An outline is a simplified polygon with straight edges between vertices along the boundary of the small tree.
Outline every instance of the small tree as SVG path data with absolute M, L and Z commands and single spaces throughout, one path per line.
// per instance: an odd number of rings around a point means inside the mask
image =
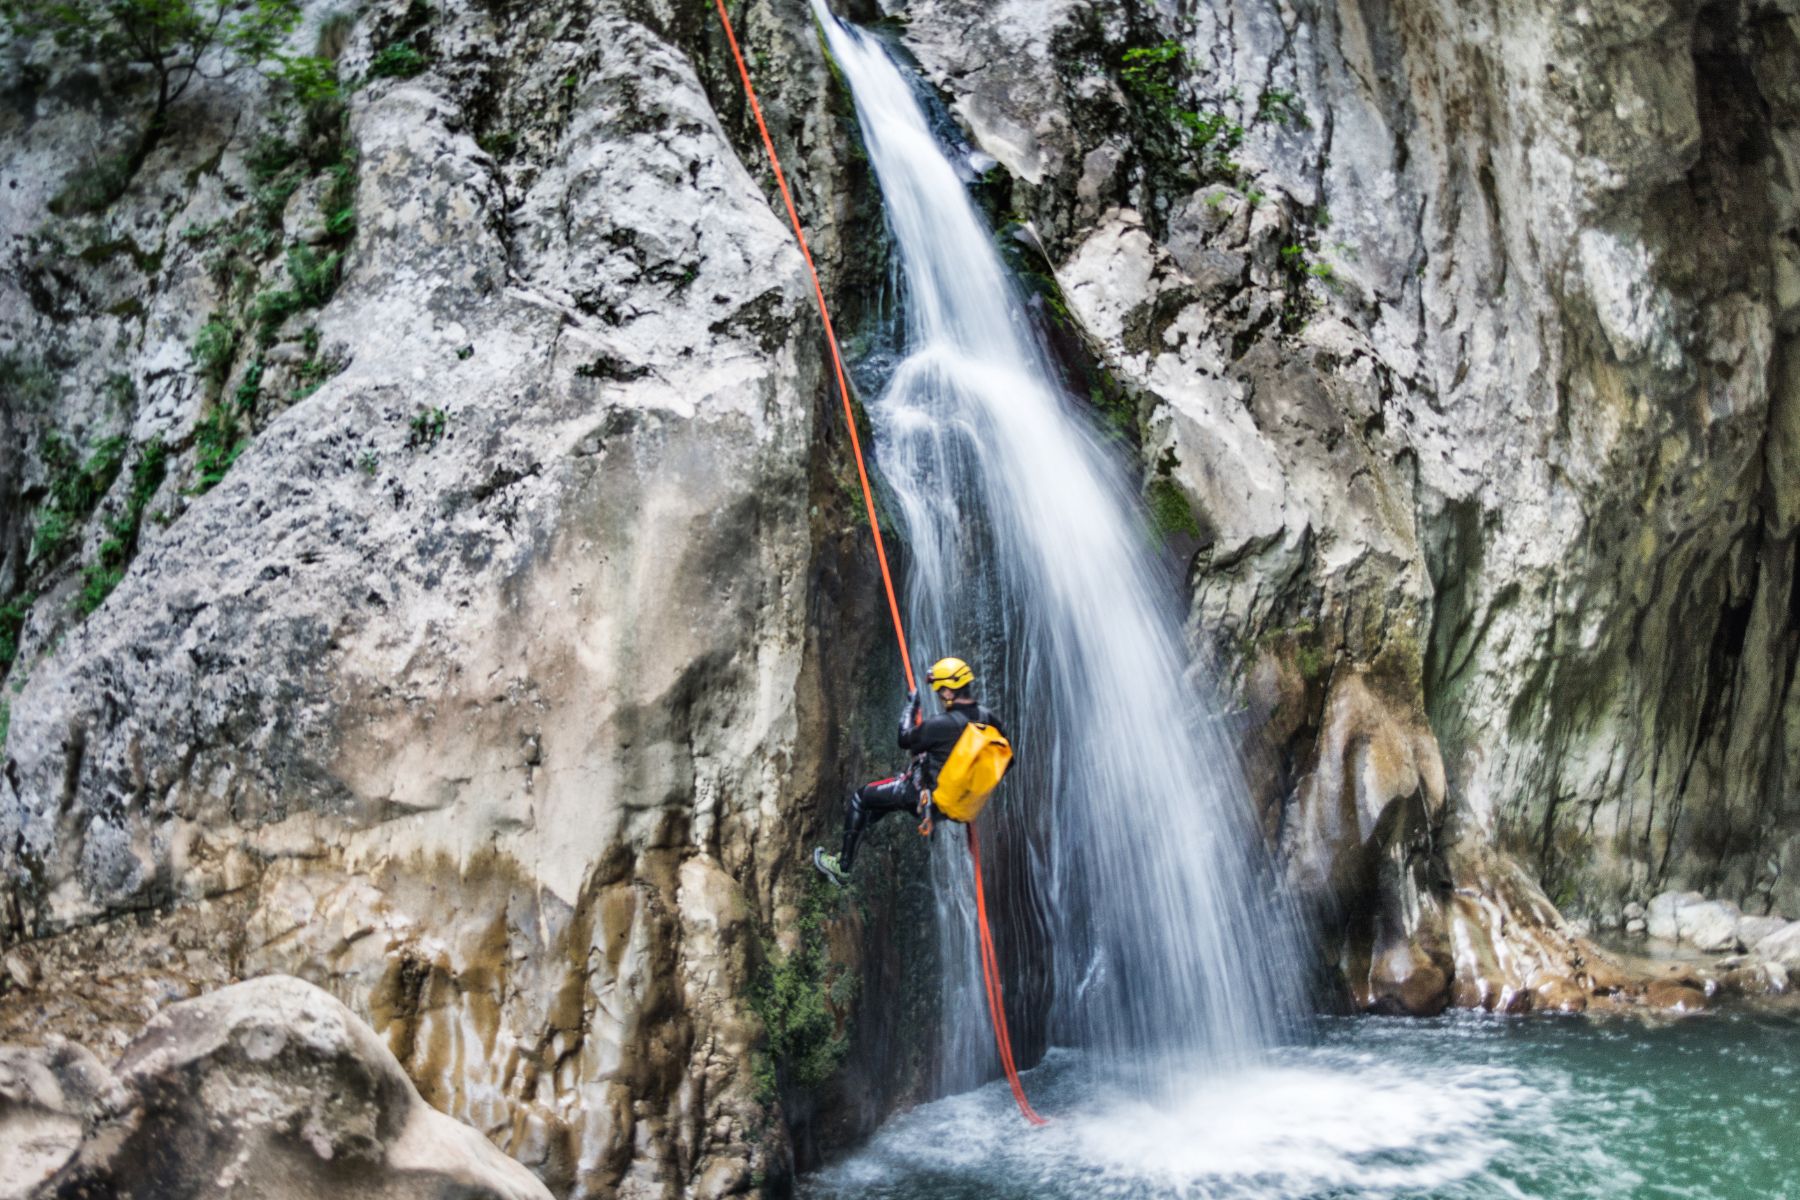
M 148 120 L 121 166 L 120 192 L 165 131 L 168 112 L 197 78 L 222 78 L 242 68 L 271 60 L 288 61 L 277 50 L 302 15 L 298 0 L 0 0 L 0 17 L 16 37 L 52 36 L 58 44 L 75 49 L 98 63 L 120 69 L 144 71 L 155 84 L 155 100 Z

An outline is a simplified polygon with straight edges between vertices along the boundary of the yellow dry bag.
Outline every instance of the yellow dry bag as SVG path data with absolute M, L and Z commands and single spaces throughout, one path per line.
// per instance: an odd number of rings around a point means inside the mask
M 996 727 L 969 720 L 939 773 L 932 801 L 937 810 L 950 819 L 965 823 L 974 821 L 1010 766 L 1013 754 L 1010 744 Z

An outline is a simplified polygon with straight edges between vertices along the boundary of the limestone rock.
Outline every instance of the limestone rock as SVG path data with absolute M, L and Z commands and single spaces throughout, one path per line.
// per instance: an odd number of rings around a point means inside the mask
M 1706 903 L 1706 897 L 1700 892 L 1668 892 L 1657 895 L 1649 902 L 1647 913 L 1647 928 L 1650 936 L 1670 941 L 1676 941 L 1680 935 L 1678 916 L 1680 910 L 1688 906 Z
M 483 1200 L 548 1200 L 550 1193 L 528 1170 L 502 1153 L 477 1131 L 428 1107 L 374 1031 L 328 994 L 297 979 L 270 975 L 168 1007 L 153 1019 L 116 1066 L 118 1093 L 103 1111 L 92 1113 L 81 1148 L 50 1185 L 58 1195 L 100 1194 L 146 1200 L 161 1196 L 306 1198 L 335 1193 L 348 1184 L 362 1194 L 398 1197 L 457 1195 Z
M 1748 915 L 1741 918 L 1736 927 L 1737 940 L 1745 947 L 1754 947 L 1766 938 L 1786 928 L 1789 922 L 1778 916 L 1762 916 Z
M 795 845 L 853 757 L 836 731 L 857 707 L 875 621 L 832 621 L 834 605 L 867 586 L 867 543 L 846 521 L 816 320 L 800 254 L 760 185 L 760 146 L 723 91 L 723 44 L 663 7 L 608 0 L 554 12 L 451 1 L 416 10 L 428 68 L 409 78 L 363 77 L 404 18 L 382 5 L 349 8 L 308 4 L 302 53 L 322 25 L 342 29 L 343 141 L 321 165 L 300 144 L 292 194 L 264 186 L 269 160 L 307 140 L 297 115 L 255 70 L 197 82 L 124 196 L 102 212 L 52 220 L 45 201 L 131 98 L 102 94 L 88 66 L 47 46 L 0 118 L 0 199 L 0 342 L 51 376 L 52 405 L 0 388 L 0 606 L 14 600 L 27 567 L 37 597 L 4 688 L 11 719 L 0 780 L 0 944 L 28 934 L 74 945 L 127 912 L 154 926 L 105 979 L 85 980 L 75 956 L 45 952 L 44 1007 L 108 1045 L 161 1005 L 240 973 L 289 972 L 320 982 L 378 1029 L 431 1103 L 491 1133 L 566 1196 L 679 1196 L 705 1179 L 783 1176 L 787 1144 L 762 1132 L 777 1115 L 740 1063 L 751 1034 L 744 927 L 772 916 Z M 757 81 L 804 174 L 822 260 L 839 262 L 842 131 L 804 6 L 754 1 L 734 13 L 771 69 Z M 50 489 L 48 445 L 86 446 L 123 437 L 128 455 L 75 545 L 51 564 L 22 562 Z M 296 304 L 287 236 L 317 238 L 317 206 L 346 169 L 354 227 L 331 287 L 277 323 L 244 306 Z M 92 614 L 76 601 L 109 527 L 133 502 L 133 463 L 160 438 L 168 477 L 143 506 L 135 556 Z M 214 320 L 234 347 L 215 371 L 194 348 Z M 734 903 L 687 886 L 693 861 L 735 889 Z M 198 487 L 203 442 L 223 439 L 224 477 Z M 9 989 L 0 1026 L 23 1020 Z
M 97 1059 L 85 1049 L 57 1038 L 40 1047 L 0 1044 L 0 1200 L 20 1200 L 35 1195 L 39 1185 L 52 1177 L 72 1159 L 83 1140 L 84 1122 L 123 1101 L 119 1086 Z
M 1781 965 L 1791 972 L 1800 972 L 1800 920 L 1787 924 L 1781 929 L 1762 938 L 1753 945 L 1752 949 L 1756 956 Z
M 1419 875 L 1478 892 L 1456 869 L 1451 843 L 1518 856 L 1531 876 L 1591 920 L 1619 896 L 1692 886 L 1781 908 L 1800 878 L 1780 865 L 1800 849 L 1800 798 L 1780 784 L 1800 737 L 1800 705 L 1781 663 L 1794 636 L 1793 473 L 1800 451 L 1786 344 L 1800 320 L 1795 62 L 1800 35 L 1786 18 L 1606 0 L 1573 20 L 1555 3 L 1503 0 L 1473 25 L 1360 6 L 1041 6 L 1015 54 L 991 53 L 1018 13 L 975 0 L 910 4 L 903 38 L 986 151 L 1015 170 L 1009 204 L 1039 234 L 1073 319 L 1135 402 L 1149 489 L 1190 509 L 1198 534 L 1169 548 L 1188 574 L 1194 630 L 1225 666 L 1247 719 L 1274 747 L 1258 781 L 1270 829 L 1328 829 L 1388 801 L 1384 772 L 1321 788 L 1336 742 L 1383 741 L 1387 713 L 1424 710 L 1451 798 L 1433 846 L 1388 847 Z M 1182 51 L 1160 102 L 1109 64 L 1161 38 Z M 1171 129 L 1170 107 L 1243 129 L 1227 171 Z M 1344 722 L 1334 680 L 1353 671 L 1380 678 L 1383 702 L 1365 729 Z M 1432 942 L 1434 917 L 1392 888 L 1357 937 L 1384 923 Z M 1511 995 L 1512 980 L 1458 990 L 1471 1003 Z M 1674 939 L 1672 914 L 1659 911 L 1643 930 Z M 1366 944 L 1339 956 L 1352 975 L 1366 968 Z M 1315 856 L 1296 856 L 1302 887 L 1317 881 Z
M 1735 905 L 1725 901 L 1704 901 L 1678 907 L 1674 914 L 1678 939 L 1704 952 L 1713 953 L 1729 952 L 1739 948 L 1737 929 L 1742 915 Z

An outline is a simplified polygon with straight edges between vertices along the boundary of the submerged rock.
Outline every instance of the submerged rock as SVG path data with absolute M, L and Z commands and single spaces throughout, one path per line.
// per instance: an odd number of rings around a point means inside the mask
M 395 1058 L 370 1028 L 329 994 L 298 979 L 270 975 L 168 1007 L 152 1020 L 108 1077 L 90 1058 L 8 1050 L 27 1086 L 42 1117 L 36 1170 L 61 1153 L 54 1178 L 20 1196 L 112 1196 L 122 1200 L 154 1200 L 178 1196 L 204 1200 L 310 1200 L 329 1195 L 352 1194 L 400 1199 L 455 1196 L 472 1200 L 550 1200 L 544 1185 L 475 1130 L 425 1105 Z M 12 1133 L 11 1105 L 0 1113 L 0 1132 Z M 0 1097 L 11 1097 L 0 1073 Z

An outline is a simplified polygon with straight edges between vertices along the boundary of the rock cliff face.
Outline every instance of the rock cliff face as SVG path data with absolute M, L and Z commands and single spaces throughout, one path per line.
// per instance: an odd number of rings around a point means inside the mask
M 248 70 L 196 86 L 121 195 L 97 198 L 142 88 L 35 43 L 9 47 L 0 120 L 0 440 L 0 669 L 6 670 L 0 832 L 8 1037 L 45 1011 L 100 1053 L 119 1048 L 160 1003 L 268 971 L 313 980 L 373 1024 L 428 1101 L 474 1124 L 563 1195 L 728 1195 L 783 1177 L 792 1155 L 757 1047 L 769 1044 L 752 980 L 857 971 L 857 918 L 809 916 L 794 866 L 860 757 L 859 715 L 884 653 L 801 261 L 783 229 L 709 6 L 648 0 L 394 3 L 315 7 L 297 38 L 333 59 L 346 98 L 303 106 Z M 1103 409 L 1142 450 L 1147 501 L 1189 569 L 1196 643 L 1219 664 L 1250 744 L 1267 828 L 1322 923 L 1346 1001 L 1380 1009 L 1576 1007 L 1620 981 L 1561 914 L 1602 926 L 1672 886 L 1800 916 L 1793 805 L 1797 400 L 1788 352 L 1800 303 L 1796 183 L 1800 19 L 1791 3 L 1180 4 L 917 0 L 889 5 L 898 37 L 997 167 L 983 185 Z M 733 7 L 841 316 L 873 308 L 881 229 L 844 107 L 799 0 Z M 862 1123 L 908 1084 L 863 1025 L 851 1033 Z M 897 933 L 865 969 L 865 1008 L 894 1000 L 922 959 Z M 840 1036 L 848 1005 L 837 988 L 804 1036 Z
M 1136 402 L 1151 502 L 1176 491 L 1175 526 L 1193 549 L 1194 630 L 1213 642 L 1269 752 L 1263 774 L 1271 824 L 1340 943 L 1340 962 L 1356 1002 L 1416 1011 L 1450 1000 L 1507 1004 L 1593 977 L 1539 887 L 1570 915 L 1615 928 L 1624 906 L 1679 882 L 1764 910 L 1800 907 L 1792 854 L 1794 381 L 1788 355 L 1800 301 L 1800 245 L 1796 241 L 1796 9 L 1787 4 L 1432 4 L 1000 5 L 930 0 L 907 7 L 906 42 L 1012 181 L 1010 210 L 1030 223 L 1076 320 Z
M 42 46 L 14 46 L 4 145 L 9 440 L 5 595 L 16 607 L 0 828 L 8 940 L 39 992 L 91 992 L 88 1035 L 118 1044 L 148 1015 L 102 992 L 61 949 L 82 927 L 160 912 L 145 931 L 81 943 L 164 996 L 275 970 L 323 984 L 373 1023 L 430 1102 L 474 1123 L 565 1195 L 719 1194 L 788 1168 L 752 1071 L 751 959 L 793 885 L 779 884 L 819 799 L 835 794 L 843 695 L 824 692 L 822 671 L 865 652 L 854 632 L 822 651 L 816 631 L 863 582 L 821 410 L 820 347 L 799 253 L 734 148 L 707 92 L 716 28 L 654 3 L 522 7 L 373 5 L 347 29 L 320 5 L 305 32 L 334 54 L 347 100 L 301 109 L 247 70 L 195 89 L 122 197 L 96 212 L 54 216 L 45 203 L 70 181 L 71 151 L 130 115 L 136 92 Z M 785 138 L 817 147 L 815 212 L 831 203 L 833 138 L 826 72 L 793 5 L 750 10 L 752 46 L 793 63 Z M 54 517 L 74 527 L 58 545 L 42 533 Z M 110 593 L 95 579 L 128 557 Z

